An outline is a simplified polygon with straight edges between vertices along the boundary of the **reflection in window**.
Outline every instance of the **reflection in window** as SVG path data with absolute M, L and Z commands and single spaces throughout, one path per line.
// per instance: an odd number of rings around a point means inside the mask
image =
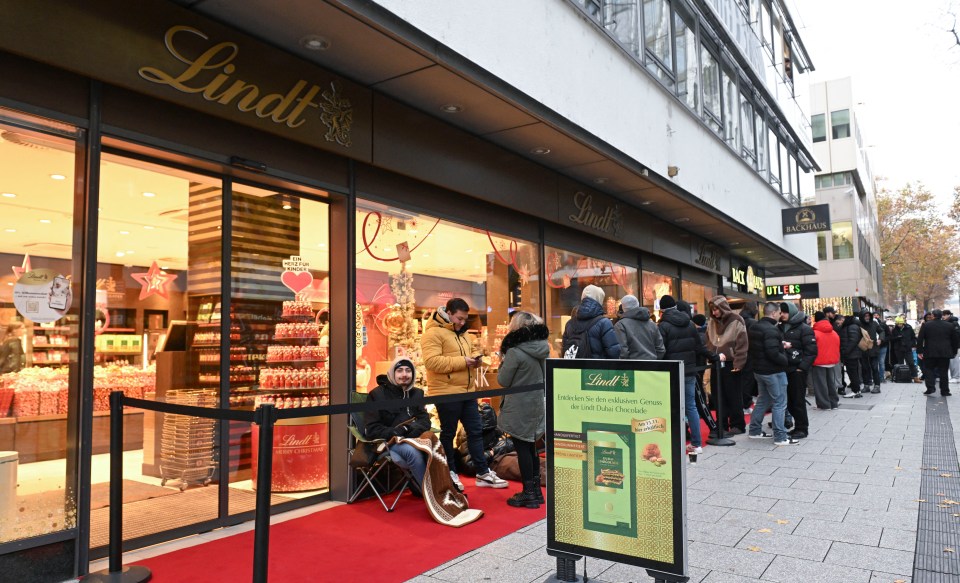
M 703 70 L 704 117 L 710 127 L 719 133 L 722 128 L 720 123 L 721 115 L 721 104 L 720 69 L 717 61 L 713 54 L 704 46 L 701 50 L 701 58 Z
M 833 259 L 837 260 L 842 259 L 852 259 L 854 256 L 854 248 L 852 240 L 852 223 L 849 221 L 834 222 L 832 226 L 833 255 Z
M 464 226 L 426 215 L 369 202 L 359 202 L 357 214 L 356 292 L 359 314 L 367 333 L 357 336 L 356 391 L 365 393 L 377 386 L 376 379 L 397 355 L 410 354 L 417 365 L 421 383 L 425 373 L 420 357 L 419 343 L 425 319 L 455 296 L 464 299 L 470 307 L 467 333 L 477 352 L 483 354 L 490 367 L 483 381 L 495 387 L 499 344 L 506 332 L 511 314 L 518 309 L 540 315 L 539 280 L 539 246 L 533 242 Z
M 670 9 L 669 3 L 665 0 L 643 0 L 644 44 L 647 52 L 658 59 L 668 69 L 672 68 Z
M 698 108 L 699 97 L 697 58 L 697 46 L 695 30 L 680 13 L 675 13 L 675 40 L 677 60 L 677 89 L 678 95 L 686 104 L 690 108 L 696 112 Z
M 825 114 L 817 114 L 811 116 L 811 120 L 812 138 L 814 143 L 821 142 L 826 140 Z
M 831 117 L 832 139 L 838 139 L 850 137 L 850 118 L 848 109 L 831 112 Z
M 687 281 L 683 281 L 681 287 L 682 299 L 691 305 L 693 314 L 699 313 L 709 315 L 707 303 L 716 290 L 703 285 Z
M 827 244 L 826 240 L 827 234 L 826 232 L 817 232 L 818 260 L 822 261 L 826 261 L 828 259 L 827 254 Z
M 744 94 L 740 94 L 740 103 L 741 113 L 740 117 L 741 123 L 743 152 L 756 166 L 756 150 L 753 117 L 753 106 Z
M 770 158 L 770 172 L 769 179 L 771 183 L 775 185 L 778 189 L 781 182 L 781 174 L 779 158 L 779 151 L 778 140 L 776 135 L 772 128 L 768 130 L 768 150 Z
M 737 81 L 737 77 L 733 75 L 727 70 L 723 70 L 723 90 L 724 110 L 725 132 L 725 139 L 730 146 L 736 151 L 738 147 L 739 131 L 738 108 L 739 103 Z
M 638 33 L 638 24 L 637 20 L 638 12 L 637 4 L 638 0 L 605 0 L 602 9 L 602 26 L 608 31 L 635 56 L 640 56 Z
M 563 331 L 573 312 L 580 302 L 582 291 L 588 285 L 595 285 L 600 287 L 607 293 L 603 308 L 607 317 L 615 319 L 619 303 L 623 296 L 629 294 L 636 295 L 637 287 L 637 267 L 623 265 L 555 248 L 547 247 L 545 273 L 547 291 L 546 306 L 547 324 L 551 332 L 551 345 L 558 355 Z
M 763 138 L 766 134 L 764 120 L 761 110 L 757 109 L 754 116 L 755 128 L 755 133 L 757 137 L 757 168 L 763 178 L 766 176 L 766 172 L 768 168 L 768 152 L 766 146 L 768 141 Z
M 642 271 L 642 292 L 643 296 L 641 300 L 642 305 L 648 308 L 653 316 L 658 320 L 660 316 L 660 309 L 659 304 L 660 298 L 664 295 L 671 295 L 676 299 L 677 295 L 678 283 L 677 278 L 649 271 Z

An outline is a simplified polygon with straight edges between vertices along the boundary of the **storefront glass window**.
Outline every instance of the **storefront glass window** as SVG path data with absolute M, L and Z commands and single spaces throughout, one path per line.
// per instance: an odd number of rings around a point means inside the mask
M 658 320 L 660 316 L 659 299 L 664 295 L 670 295 L 677 299 L 678 283 L 678 278 L 648 271 L 642 271 L 642 295 L 641 304 L 649 309 L 652 315 Z
M 695 28 L 684 15 L 679 12 L 675 12 L 674 19 L 677 62 L 677 87 L 678 95 L 694 113 L 698 110 L 699 96 L 697 54 L 697 46 Z M 715 116 L 719 117 L 719 111 L 716 111 Z M 705 97 L 708 89 L 705 87 Z M 705 77 L 705 83 L 709 82 Z
M 76 528 L 76 486 L 73 476 L 67 474 L 68 418 L 80 414 L 70 400 L 70 377 L 77 377 L 77 344 L 81 303 L 77 267 L 74 261 L 75 133 L 72 128 L 58 128 L 60 136 L 0 122 L 0 286 L 0 543 Z M 0 119 L 25 119 L 0 108 Z
M 583 289 L 588 285 L 595 285 L 602 288 L 605 292 L 604 310 L 607 317 L 614 318 L 617 313 L 619 302 L 624 295 L 637 295 L 637 267 L 623 265 L 551 247 L 546 247 L 546 268 L 545 275 L 547 290 L 546 310 L 547 324 L 551 332 L 551 346 L 555 356 L 559 356 L 564 328 L 572 315 L 572 311 L 579 305 Z
M 828 234 L 824 232 L 818 232 L 817 234 L 818 256 L 818 260 L 823 261 L 828 260 L 827 253 L 827 244 L 826 239 Z
M 511 312 L 518 310 L 541 314 L 539 291 L 539 246 L 533 242 L 460 225 L 426 215 L 368 202 L 362 202 L 358 204 L 357 221 L 356 295 L 358 320 L 356 390 L 365 394 L 377 386 L 377 376 L 385 373 L 396 355 L 409 355 L 418 367 L 418 383 L 425 387 L 419 340 L 427 320 L 436 309 L 455 297 L 463 298 L 470 307 L 470 316 L 466 324 L 471 341 L 478 353 L 484 355 L 484 375 L 476 388 L 496 387 L 499 343 L 506 334 Z
M 854 256 L 854 249 L 852 239 L 853 238 L 852 231 L 852 222 L 848 221 L 842 221 L 832 223 L 833 260 L 844 259 L 852 259 Z
M 694 314 L 700 313 L 708 315 L 707 303 L 715 294 L 715 288 L 710 288 L 707 286 L 683 280 L 681 288 L 682 299 L 691 305 Z

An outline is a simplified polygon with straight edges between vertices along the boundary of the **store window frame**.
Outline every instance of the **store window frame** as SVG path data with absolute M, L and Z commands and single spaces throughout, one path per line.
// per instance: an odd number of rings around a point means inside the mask
M 815 114 L 811 116 L 811 126 L 812 142 L 817 143 L 826 141 L 827 138 L 826 133 L 826 118 L 825 114 Z
M 840 109 L 842 110 L 830 111 L 831 138 L 835 140 L 847 138 L 851 137 L 850 125 L 851 123 L 850 109 Z

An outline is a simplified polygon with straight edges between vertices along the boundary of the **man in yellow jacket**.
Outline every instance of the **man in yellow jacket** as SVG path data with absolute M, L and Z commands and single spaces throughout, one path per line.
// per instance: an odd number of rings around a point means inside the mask
M 426 372 L 428 391 L 430 396 L 467 393 L 475 391 L 472 385 L 480 363 L 480 354 L 475 354 L 469 339 L 465 337 L 465 324 L 469 314 L 469 307 L 465 300 L 453 297 L 444 307 L 439 307 L 427 323 L 421 339 L 421 350 Z M 440 440 L 446 454 L 453 482 L 462 492 L 463 486 L 456 472 L 455 456 L 453 443 L 458 423 L 462 423 L 467 436 L 468 449 L 477 471 L 476 487 L 506 488 L 508 483 L 497 476 L 487 464 L 483 449 L 482 424 L 476 399 L 467 399 L 463 401 L 436 404 L 441 427 Z

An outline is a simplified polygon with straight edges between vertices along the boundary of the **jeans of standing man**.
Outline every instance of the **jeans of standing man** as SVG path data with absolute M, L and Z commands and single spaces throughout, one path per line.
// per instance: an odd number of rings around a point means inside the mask
M 837 390 L 835 370 L 840 364 L 829 366 L 813 366 L 810 371 L 810 376 L 814 390 L 816 405 L 819 409 L 827 410 L 837 408 L 839 401 Z
M 787 439 L 784 420 L 787 403 L 787 377 L 785 372 L 763 375 L 755 373 L 759 393 L 750 424 L 749 435 L 760 435 L 762 431 L 762 424 L 765 413 L 768 409 L 772 409 L 772 423 L 775 441 L 783 441 Z
M 418 490 L 422 490 L 422 483 L 426 468 L 426 458 L 424 453 L 410 445 L 406 443 L 399 443 L 389 447 L 390 457 L 398 466 L 407 470 L 415 481 Z
M 439 439 L 445 451 L 450 470 L 456 472 L 456 459 L 453 441 L 456 434 L 458 421 L 462 423 L 467 436 L 468 450 L 478 475 L 486 474 L 489 470 L 484 453 L 482 431 L 482 423 L 476 399 L 467 399 L 466 401 L 447 403 L 440 403 L 436 405 L 441 430 Z
M 806 402 L 805 398 L 807 390 L 807 372 L 798 369 L 798 370 L 788 373 L 787 378 L 788 383 L 787 390 L 788 410 L 794 421 L 794 431 L 808 433 L 809 425 Z
M 853 394 L 859 393 L 861 389 L 860 370 L 860 358 L 844 360 L 843 363 L 849 378 L 849 383 L 848 387 Z
M 949 362 L 949 375 L 951 379 L 960 379 L 960 357 L 954 356 Z
M 874 369 L 874 385 L 879 384 L 884 382 L 885 377 L 888 346 L 885 344 L 879 347 L 878 352 L 876 365 Z
M 702 447 L 701 427 L 700 420 L 695 398 L 696 384 L 696 375 L 684 376 L 685 388 L 685 407 L 687 423 L 691 433 L 691 444 L 695 447 Z
M 912 349 L 905 351 L 904 356 L 905 363 L 910 366 L 913 379 L 919 377 L 919 370 L 918 366 L 916 362 L 915 355 L 914 351 Z
M 948 376 L 949 358 L 924 358 L 923 361 L 925 370 L 924 375 L 925 384 L 928 391 L 935 391 L 937 380 L 939 378 L 940 391 L 942 395 L 949 392 L 949 380 Z
M 864 387 L 868 388 L 872 385 L 879 384 L 874 382 L 874 376 L 876 368 L 876 356 L 872 357 L 866 354 L 861 357 L 861 379 Z
M 743 398 L 741 393 L 742 371 L 732 372 L 729 362 L 719 369 L 719 375 L 717 369 L 713 369 L 711 376 L 712 395 L 720 394 L 722 401 L 720 405 L 724 419 L 718 418 L 718 422 L 726 431 L 732 428 L 736 428 L 742 431 L 746 429 L 743 411 Z M 717 385 L 719 379 L 720 385 L 718 392 Z

